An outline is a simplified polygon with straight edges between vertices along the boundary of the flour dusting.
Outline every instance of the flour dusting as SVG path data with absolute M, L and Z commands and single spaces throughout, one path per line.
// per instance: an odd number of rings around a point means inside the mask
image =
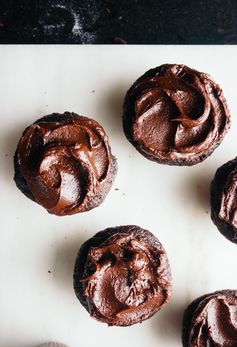
M 65 1 L 61 1 L 56 4 L 50 2 L 45 7 L 39 22 L 44 32 L 44 34 L 48 36 L 65 34 L 74 39 L 82 44 L 95 43 L 97 37 L 92 25 L 95 25 L 98 20 L 100 16 L 100 12 L 93 1 L 88 1 L 81 5 L 77 3 L 72 4 L 72 3 Z
M 81 20 L 80 15 L 72 11 L 73 12 L 71 12 L 74 18 L 74 25 L 72 29 L 72 35 L 75 36 L 79 36 L 83 44 L 84 43 L 94 43 L 96 38 L 96 35 L 93 33 L 87 32 L 83 29 L 83 25 Z

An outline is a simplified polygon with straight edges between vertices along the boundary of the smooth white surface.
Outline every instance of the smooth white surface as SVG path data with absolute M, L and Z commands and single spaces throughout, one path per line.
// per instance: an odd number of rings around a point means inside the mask
M 237 287 L 237 248 L 220 234 L 210 219 L 209 202 L 209 184 L 218 166 L 237 155 L 237 86 L 236 62 L 237 58 L 237 46 L 83 46 L 0 46 L 0 53 L 0 208 L 1 219 L 0 236 L 0 347 L 32 347 L 48 341 L 61 341 L 71 347 L 119 347 L 145 347 L 180 347 L 181 321 L 184 308 L 192 300 L 201 294 L 220 289 Z M 142 157 L 125 138 L 121 125 L 121 107 L 124 94 L 133 81 L 148 69 L 164 63 L 183 63 L 210 74 L 222 87 L 232 113 L 232 126 L 224 141 L 211 157 L 194 167 L 172 167 L 156 164 Z M 66 217 L 51 216 L 42 208 L 25 197 L 15 186 L 13 179 L 13 154 L 20 135 L 25 127 L 44 114 L 71 111 L 94 118 L 102 124 L 109 135 L 113 153 L 118 157 L 119 170 L 115 183 L 105 202 L 98 208 L 87 213 Z M 167 251 L 173 275 L 173 295 L 170 303 L 152 318 L 143 323 L 128 328 L 108 327 L 91 319 L 75 297 L 72 286 L 73 265 L 80 245 L 95 233 L 107 227 L 123 224 L 137 224 L 152 231 L 162 242 Z

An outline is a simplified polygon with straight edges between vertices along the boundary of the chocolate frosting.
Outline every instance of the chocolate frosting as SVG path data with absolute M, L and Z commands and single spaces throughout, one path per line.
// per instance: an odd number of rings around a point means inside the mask
M 184 319 L 189 319 L 188 329 L 183 336 L 184 347 L 237 347 L 237 291 L 223 290 L 225 291 L 216 292 L 202 297 L 193 302 L 184 315 Z M 185 320 L 183 324 L 187 324 Z
M 139 78 L 129 90 L 125 98 L 124 107 L 124 130 L 128 138 L 142 154 L 152 160 L 168 164 L 187 165 L 192 165 L 210 155 L 223 138 L 230 124 L 230 116 L 225 99 L 219 86 L 213 81 L 209 75 L 199 72 L 184 65 L 170 64 L 166 64 L 149 71 Z
M 108 191 L 112 183 L 111 174 L 111 170 L 116 171 L 115 159 L 111 154 L 107 136 L 102 128 L 95 120 L 69 113 L 65 113 L 55 118 L 55 114 L 51 115 L 54 120 L 50 121 L 47 117 L 28 127 L 24 132 L 18 144 L 15 160 L 26 183 L 31 195 L 35 201 L 44 207 L 51 213 L 61 216 L 86 211 L 98 205 L 103 199 L 103 194 Z
M 103 232 L 107 234 L 107 238 L 96 246 L 89 247 L 84 264 L 84 270 L 80 278 L 75 277 L 76 282 L 79 280 L 82 284 L 82 292 L 85 300 L 87 308 L 91 315 L 101 321 L 110 325 L 125 326 L 134 324 L 148 318 L 156 312 L 168 301 L 171 294 L 170 273 L 168 262 L 164 249 L 156 238 L 150 233 L 136 226 L 127 226 L 108 229 Z
M 233 242 L 237 242 L 237 201 L 236 197 L 237 191 L 237 158 L 228 162 L 218 169 L 215 175 L 215 177 L 211 185 L 211 201 L 212 213 L 211 215 L 214 222 L 218 228 L 227 238 Z

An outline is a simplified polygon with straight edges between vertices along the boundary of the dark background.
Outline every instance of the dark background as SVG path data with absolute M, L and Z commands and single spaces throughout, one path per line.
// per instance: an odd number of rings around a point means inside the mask
M 115 43 L 146 44 L 237 44 L 237 0 L 195 0 L 159 0 L 111 0 L 99 1 L 91 0 L 85 1 L 75 0 L 0 0 L 0 43 L 43 43 L 104 44 Z

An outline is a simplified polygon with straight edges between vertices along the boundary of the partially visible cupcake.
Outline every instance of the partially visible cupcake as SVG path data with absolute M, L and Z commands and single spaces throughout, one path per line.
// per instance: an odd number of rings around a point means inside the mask
M 182 341 L 184 347 L 215 347 L 237 347 L 237 290 L 222 290 L 202 296 L 192 302 L 184 312 L 183 323 Z
M 48 342 L 50 343 L 41 344 L 43 345 L 37 346 L 38 347 L 69 347 L 65 345 L 65 344 L 53 342 Z
M 129 326 L 141 322 L 155 314 L 158 311 L 169 301 L 171 294 L 171 277 L 169 264 L 165 250 L 159 241 L 152 233 L 137 226 L 129 225 L 105 229 L 95 235 L 81 246 L 75 265 L 74 274 L 74 287 L 76 295 L 82 304 L 92 317 L 111 326 Z
M 220 87 L 212 79 L 209 75 L 190 68 L 184 65 L 172 64 L 165 64 L 148 71 L 137 80 L 134 83 L 128 91 L 124 101 L 123 126 L 125 134 L 128 139 L 142 155 L 149 159 L 160 163 L 172 165 L 193 165 L 202 161 L 210 155 L 223 139 L 230 125 L 230 115 L 227 104 Z
M 27 197 L 41 205 L 51 213 L 59 216 L 70 215 L 87 211 L 98 206 L 102 203 L 109 191 L 113 183 L 117 170 L 116 158 L 112 155 L 108 138 L 104 130 L 100 124 L 94 120 L 72 113 L 66 112 L 62 114 L 55 113 L 44 117 L 38 120 L 33 124 L 26 128 L 19 141 L 14 158 L 15 174 L 14 178 L 17 186 Z
M 218 229 L 226 238 L 235 243 L 237 243 L 237 157 L 222 166 L 217 170 L 214 178 L 211 184 L 211 216 L 214 223 Z

